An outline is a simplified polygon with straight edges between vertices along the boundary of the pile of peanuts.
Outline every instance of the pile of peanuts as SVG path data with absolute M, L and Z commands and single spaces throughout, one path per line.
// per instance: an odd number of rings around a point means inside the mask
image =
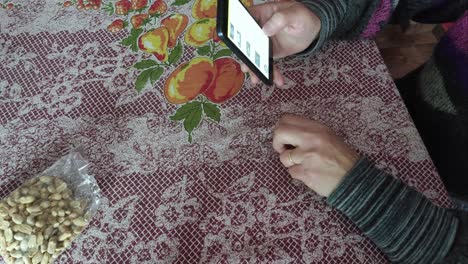
M 73 239 L 81 233 L 88 223 L 89 217 L 86 213 L 87 202 L 83 200 L 74 200 L 70 189 L 65 182 L 55 176 L 43 176 L 31 179 L 14 191 L 6 198 L 0 202 L 0 254 L 7 263 L 17 264 L 21 263 L 30 264 L 42 264 L 51 263 L 72 243 Z

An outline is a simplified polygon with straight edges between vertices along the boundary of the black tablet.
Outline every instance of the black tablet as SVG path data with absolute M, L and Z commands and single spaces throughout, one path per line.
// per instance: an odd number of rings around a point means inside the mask
M 240 0 L 218 0 L 217 7 L 217 25 L 216 29 L 219 37 L 266 85 L 273 85 L 273 70 L 272 43 L 270 38 L 264 34 L 260 26 L 247 10 Z

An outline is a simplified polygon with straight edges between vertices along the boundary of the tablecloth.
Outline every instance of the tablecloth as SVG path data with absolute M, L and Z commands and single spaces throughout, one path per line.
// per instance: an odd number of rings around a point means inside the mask
M 239 70 L 239 64 L 213 34 L 213 1 L 163 0 L 149 1 L 86 1 L 6 0 L 0 9 L 0 197 L 4 197 L 26 179 L 43 170 L 75 146 L 82 146 L 91 164 L 90 170 L 102 188 L 103 200 L 99 211 L 88 228 L 59 259 L 56 263 L 386 263 L 385 257 L 348 219 L 326 205 L 325 201 L 300 183 L 291 180 L 271 146 L 273 127 L 283 113 L 300 114 L 327 124 L 361 152 L 439 205 L 450 206 L 446 192 L 373 41 L 330 42 L 314 55 L 288 58 L 275 62 L 287 78 L 285 87 L 252 85 Z

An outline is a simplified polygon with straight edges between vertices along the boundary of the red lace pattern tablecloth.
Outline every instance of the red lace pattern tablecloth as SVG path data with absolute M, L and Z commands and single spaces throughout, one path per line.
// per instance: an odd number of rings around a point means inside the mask
M 26 179 L 45 169 L 74 146 L 80 145 L 84 147 L 104 196 L 101 208 L 89 227 L 56 263 L 358 263 L 385 263 L 385 257 L 352 223 L 301 184 L 291 180 L 271 147 L 272 129 L 283 112 L 301 114 L 329 125 L 350 143 L 379 164 L 441 206 L 450 206 L 446 192 L 373 41 L 331 42 L 315 55 L 285 59 L 277 62 L 287 79 L 286 87 L 251 86 L 247 80 L 238 94 L 221 104 L 209 103 L 209 96 L 199 96 L 185 104 L 172 105 L 163 90 L 172 72 L 195 57 L 206 56 L 210 61 L 222 58 L 229 60 L 229 52 L 215 40 L 202 40 L 195 44 L 187 37 L 193 24 L 210 24 L 209 14 L 196 14 L 196 1 L 167 0 L 166 11 L 160 1 L 150 1 L 140 10 L 120 10 L 113 1 L 76 1 L 7 1 L 0 10 L 0 197 L 4 197 Z M 167 49 L 168 59 L 149 54 L 138 41 L 144 33 L 160 27 L 161 19 L 175 13 L 184 14 L 188 23 L 184 31 L 179 32 L 177 45 Z M 135 14 L 148 12 L 153 3 L 159 2 L 159 13 L 135 24 L 131 19 Z M 108 27 L 115 19 L 122 19 L 124 28 Z M 181 118 L 169 119 L 177 112 Z M 188 114 L 180 112 L 193 106 Z M 191 130 L 192 143 L 187 142 Z

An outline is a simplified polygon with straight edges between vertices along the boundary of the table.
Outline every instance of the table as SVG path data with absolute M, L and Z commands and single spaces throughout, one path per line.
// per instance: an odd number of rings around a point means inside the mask
M 60 263 L 216 263 L 224 261 L 237 263 L 385 263 L 385 257 L 352 223 L 301 184 L 291 180 L 271 146 L 271 130 L 283 112 L 301 114 L 329 125 L 361 152 L 441 206 L 450 206 L 447 194 L 374 43 L 369 41 L 331 42 L 313 56 L 288 58 L 277 62 L 287 79 L 286 87 L 251 86 L 238 71 L 238 65 L 227 50 L 212 38 L 212 10 L 199 8 L 199 1 L 152 1 L 136 12 L 147 1 L 120 2 L 97 1 L 16 1 L 0 10 L 0 191 L 0 197 L 4 197 L 26 179 L 43 170 L 75 146 L 83 146 L 104 196 L 101 207 L 90 226 L 60 258 Z M 192 86 L 177 74 L 185 70 L 191 83 L 198 83 Z M 159 27 L 168 16 L 166 30 Z M 153 46 L 155 39 L 162 42 L 162 46 Z M 187 37 L 192 31 L 203 32 Z M 152 12 L 154 16 L 146 17 L 146 12 Z M 202 92 L 206 94 L 188 101 Z M 204 56 L 212 59 L 195 59 Z

